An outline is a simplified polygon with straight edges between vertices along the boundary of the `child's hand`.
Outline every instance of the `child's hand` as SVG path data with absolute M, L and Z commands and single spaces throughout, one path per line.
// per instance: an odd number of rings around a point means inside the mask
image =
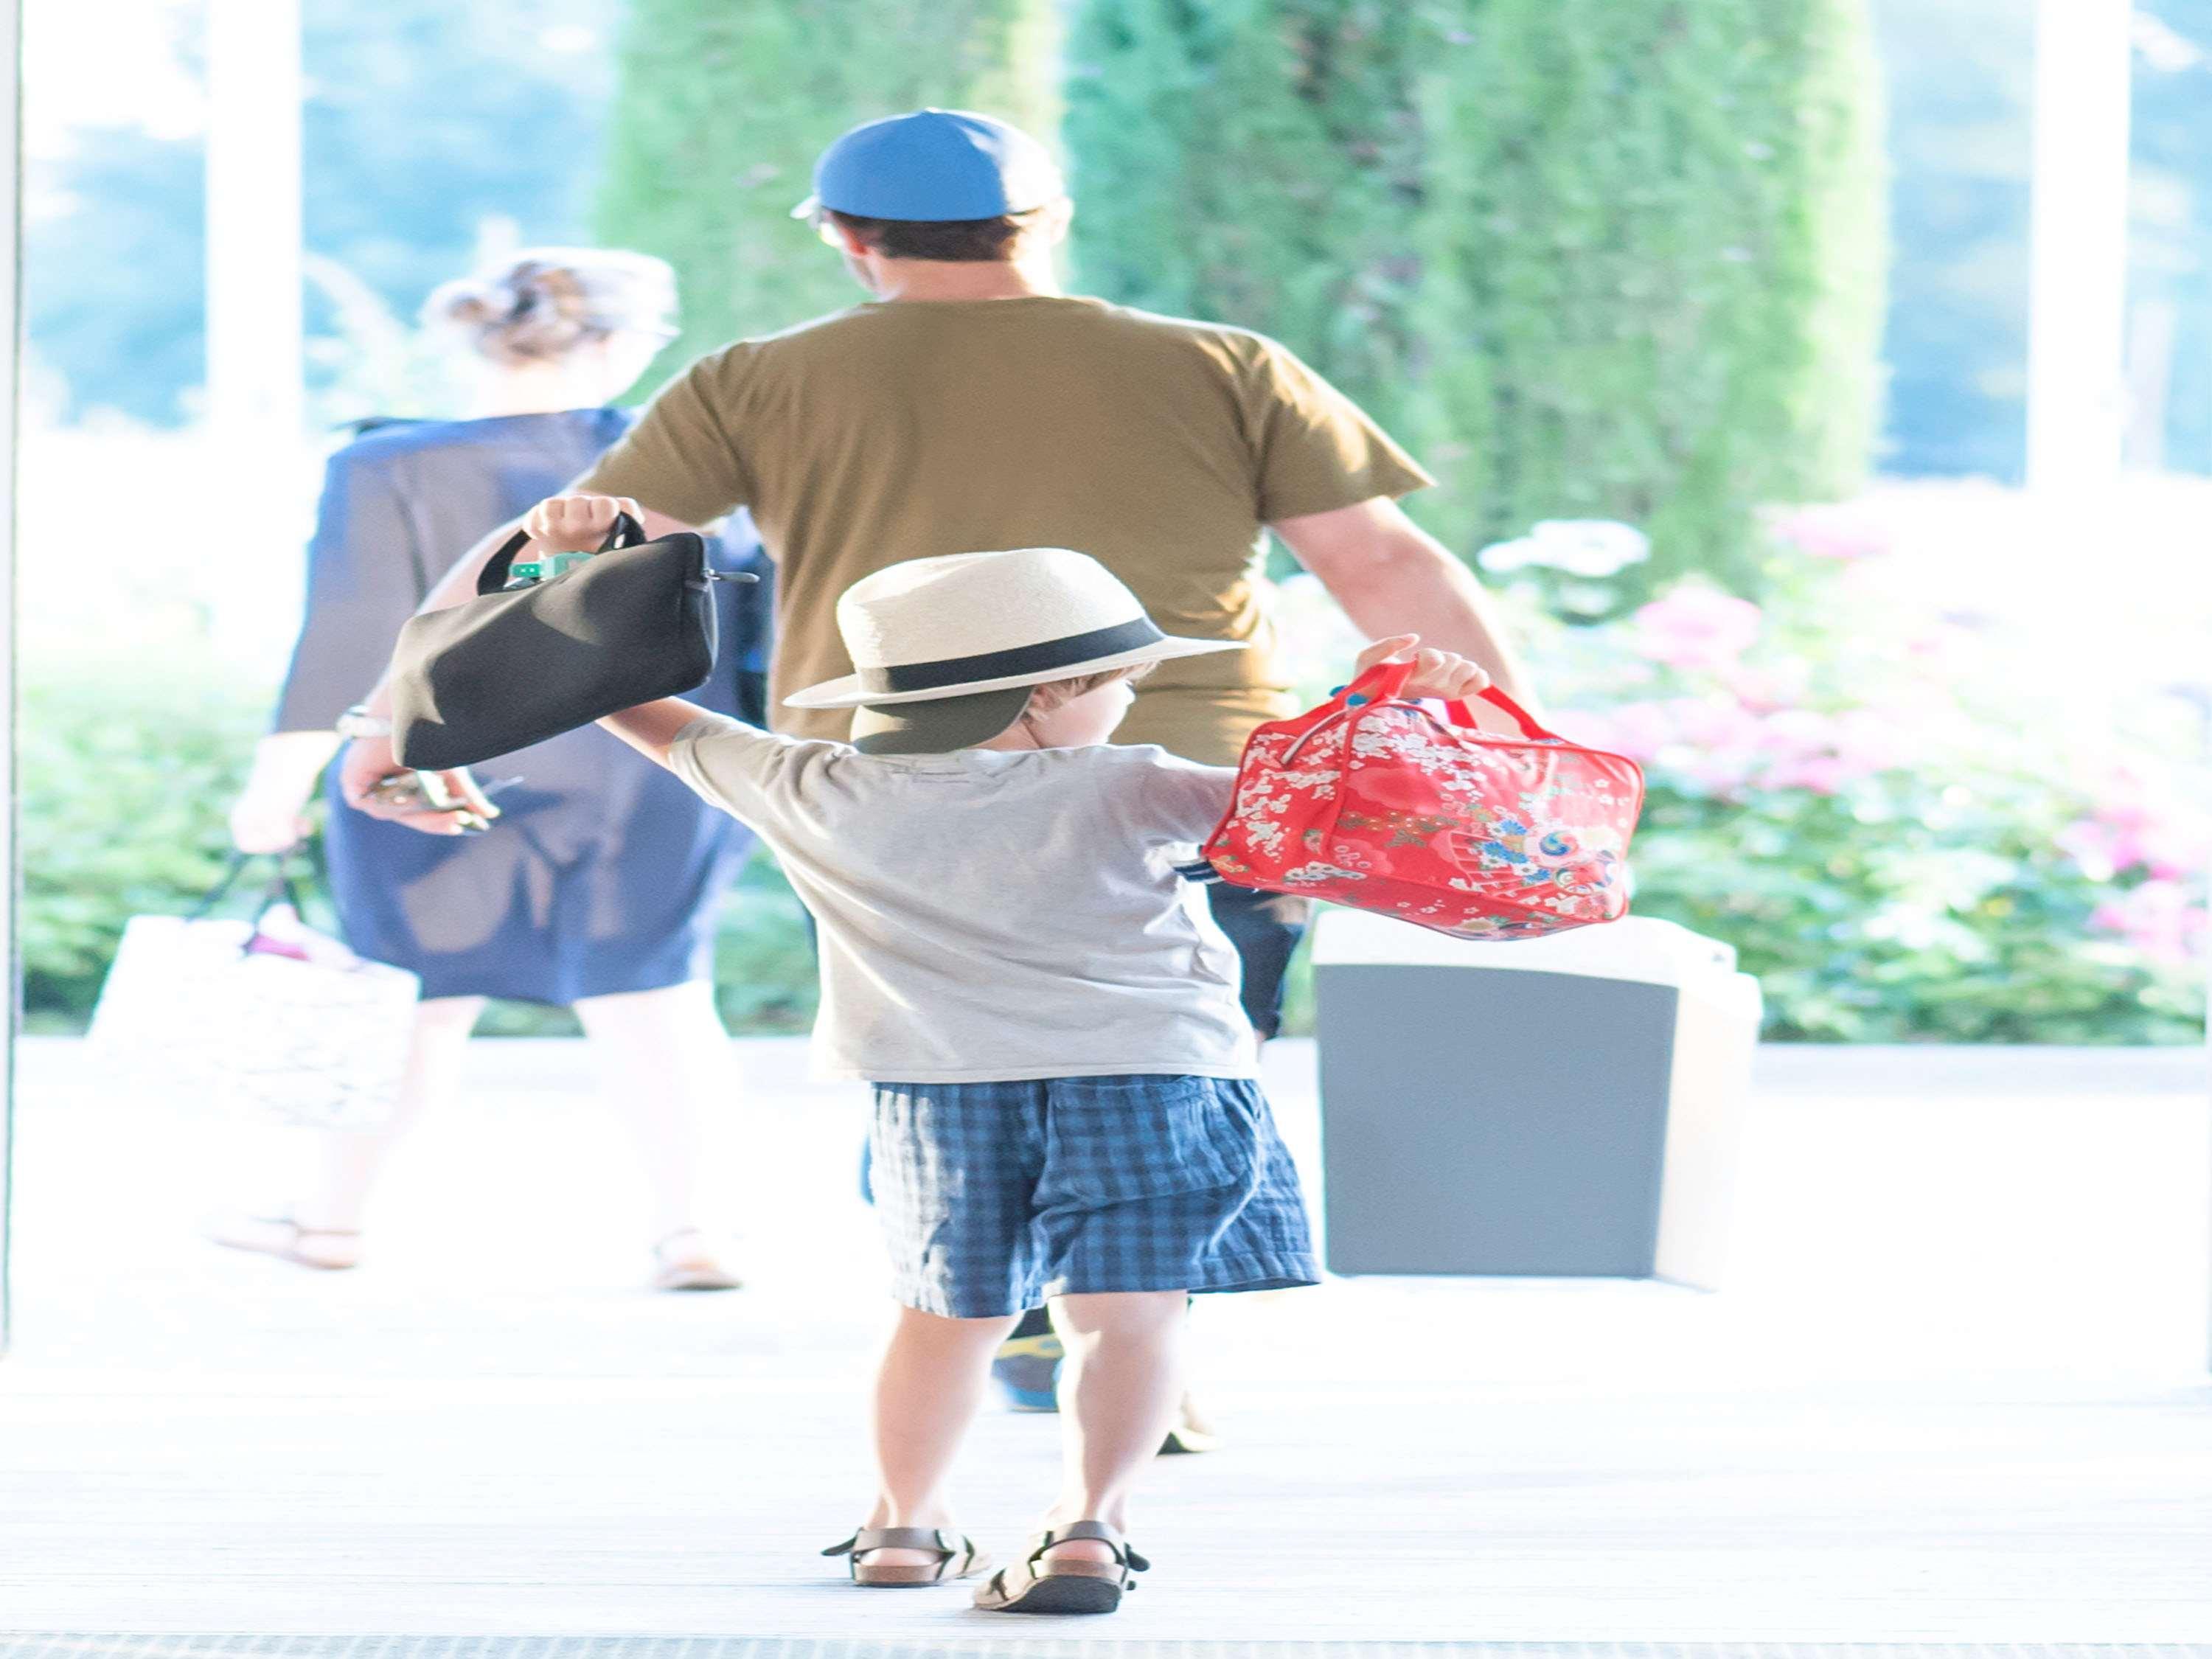
M 1462 701 L 1475 696 L 1492 684 L 1492 676 L 1479 665 L 1463 656 L 1431 648 L 1419 648 L 1419 635 L 1408 634 L 1376 641 L 1360 653 L 1355 663 L 1355 676 L 1384 662 L 1410 659 L 1416 665 L 1413 673 L 1401 695 L 1410 699 L 1430 698 Z
M 526 514 L 521 526 L 544 550 L 597 552 L 611 533 L 618 514 L 627 514 L 634 519 L 641 518 L 641 507 L 630 498 L 582 494 L 554 496 L 540 502 Z

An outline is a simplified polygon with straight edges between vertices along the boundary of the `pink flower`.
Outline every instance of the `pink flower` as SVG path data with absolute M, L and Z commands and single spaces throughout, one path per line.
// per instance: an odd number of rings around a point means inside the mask
M 1923 727 L 1907 725 L 1870 708 L 1854 708 L 1843 711 L 1833 719 L 1831 740 L 1837 758 L 1853 777 L 1870 776 L 1883 770 L 1915 765 Z
M 1646 658 L 1682 670 L 1723 670 L 1732 665 L 1759 637 L 1763 618 L 1759 608 L 1750 602 L 1699 585 L 1680 586 L 1634 612 L 1632 647 Z
M 1895 541 L 1892 529 L 1863 503 L 1840 503 L 1802 507 L 1776 520 L 1773 528 L 1779 539 L 1809 556 L 1852 563 L 1891 551 Z
M 2124 833 L 2138 832 L 2153 823 L 2154 815 L 2148 804 L 2139 796 L 2135 798 L 2107 799 L 2094 809 L 2094 816 L 2098 822 L 2113 830 Z
M 1662 708 L 1673 727 L 1668 742 L 1658 758 L 1664 767 L 1708 794 L 1735 794 L 1752 782 L 1761 765 L 1759 717 L 1732 699 L 1680 697 L 1668 701 Z
M 1907 739 L 1895 720 L 1869 708 L 1848 709 L 1837 714 L 1797 707 L 1759 710 L 1723 695 L 1640 701 L 1566 715 L 1560 722 L 1564 733 L 1575 741 L 1626 756 L 1660 775 L 1708 794 L 1740 794 L 1748 789 L 1804 790 L 1828 795 L 1862 778 L 1911 763 Z
M 1722 680 L 1727 690 L 1746 705 L 1762 713 L 1795 705 L 1805 694 L 1808 677 L 1804 663 L 1794 660 L 1781 667 L 1755 666 L 1738 662 L 1723 670 Z
M 2203 877 L 2212 860 L 2202 820 L 2184 823 L 2164 823 L 2140 839 L 2137 850 L 2143 866 L 2153 877 L 2163 880 L 2185 880 Z
M 1574 742 L 1625 756 L 1648 767 L 1671 739 L 1674 724 L 1665 706 L 1650 701 L 1620 704 L 1601 711 L 1578 711 L 1561 717 L 1557 725 L 1560 733 Z
M 1770 713 L 1758 724 L 1761 746 L 1776 758 L 1797 758 L 1828 749 L 1833 738 L 1833 723 L 1828 715 L 1812 709 L 1790 708 Z
M 1839 724 L 1833 717 L 1815 710 L 1796 708 L 1774 711 L 1759 722 L 1759 747 L 1766 763 L 1760 780 L 1765 787 L 1775 789 L 1805 789 L 1828 795 L 1870 769 L 1844 758 L 1838 751 Z
M 2152 879 L 2119 894 L 2096 908 L 2090 918 L 2092 927 L 2118 934 L 2148 958 L 2170 965 L 2185 966 L 2195 960 L 2206 936 L 2207 913 L 2189 885 L 2176 881 Z
M 2172 797 L 2159 781 L 2148 780 L 2132 768 L 2115 768 L 2098 790 L 2098 802 L 2087 818 L 2068 831 L 2076 843 L 2092 847 L 2115 873 L 2141 867 L 2161 881 L 2196 875 L 2212 865 L 2212 821 L 2200 806 Z
M 1759 717 L 1732 699 L 1683 697 L 1673 700 L 1665 706 L 1673 724 L 1676 741 L 1705 750 L 1734 750 L 1754 751 L 1761 747 L 1763 724 Z
M 2121 869 L 2112 831 L 2092 818 L 2083 818 L 2069 825 L 2055 837 L 2056 843 L 2092 881 L 2103 882 L 2112 880 Z
M 1832 795 L 1854 777 L 1851 769 L 1834 755 L 1814 755 L 1784 762 L 1770 769 L 1761 780 L 1765 787 L 1779 790 L 1802 789 L 1822 795 Z

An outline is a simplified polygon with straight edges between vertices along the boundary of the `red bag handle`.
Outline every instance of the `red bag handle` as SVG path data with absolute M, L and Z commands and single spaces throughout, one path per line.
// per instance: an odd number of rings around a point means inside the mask
M 1362 703 L 1400 698 L 1413 673 L 1415 664 L 1408 659 L 1379 663 L 1344 688 L 1334 700 L 1340 707 L 1352 707 L 1355 696 Z M 1556 735 L 1540 726 L 1519 704 L 1493 685 L 1479 693 L 1481 699 L 1513 718 L 1524 737 L 1533 740 L 1559 740 Z M 1456 725 L 1472 727 L 1479 725 L 1468 702 L 1459 700 L 1448 700 L 1444 705 L 1447 715 Z
M 1492 686 L 1479 694 L 1481 699 L 1504 713 L 1518 725 L 1523 736 L 1533 740 L 1560 741 L 1556 734 L 1543 727 L 1522 707 L 1497 687 Z M 1456 723 L 1464 726 L 1477 725 L 1469 706 L 1463 701 L 1450 700 L 1445 705 L 1448 716 Z

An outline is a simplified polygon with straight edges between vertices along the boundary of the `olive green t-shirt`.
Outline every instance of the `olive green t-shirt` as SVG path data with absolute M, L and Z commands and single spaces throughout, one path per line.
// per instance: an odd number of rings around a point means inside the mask
M 1362 412 L 1278 343 L 1237 328 L 1162 317 L 1084 298 L 1038 296 L 981 301 L 871 303 L 701 358 L 661 391 L 635 427 L 578 482 L 578 489 L 619 495 L 700 527 L 745 506 L 777 566 L 777 638 L 770 684 L 778 728 L 807 738 L 845 738 L 850 712 L 782 708 L 787 693 L 851 672 L 834 619 L 836 599 L 855 580 L 901 560 L 1044 544 L 1085 551 L 1118 574 L 1167 633 L 1251 641 L 1250 649 L 1163 663 L 1143 683 L 1117 742 L 1154 743 L 1200 763 L 1234 764 L 1253 726 L 1295 711 L 1287 668 L 1278 660 L 1261 564 L 1265 524 L 1413 491 L 1433 481 Z

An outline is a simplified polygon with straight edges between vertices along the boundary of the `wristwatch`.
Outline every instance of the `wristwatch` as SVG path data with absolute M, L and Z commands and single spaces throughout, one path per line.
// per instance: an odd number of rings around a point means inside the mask
M 390 718 L 372 714 L 364 704 L 356 704 L 344 711 L 336 722 L 335 728 L 339 736 L 350 739 L 355 738 L 389 737 L 394 729 Z

